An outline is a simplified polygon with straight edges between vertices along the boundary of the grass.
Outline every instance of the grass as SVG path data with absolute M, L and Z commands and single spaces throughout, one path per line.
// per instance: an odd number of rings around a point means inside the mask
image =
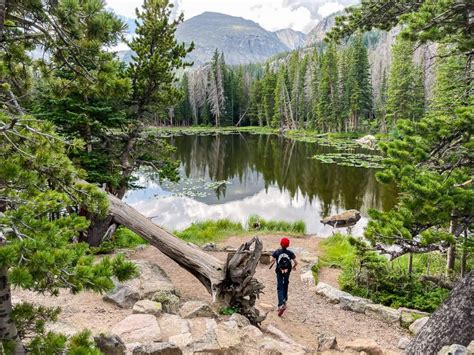
M 330 267 L 336 267 L 342 269 L 349 268 L 353 263 L 356 257 L 356 248 L 349 243 L 348 237 L 338 233 L 330 237 L 322 241 L 321 241 L 320 245 L 323 252 L 324 253 L 321 260 L 324 264 Z
M 306 231 L 306 226 L 303 220 L 298 220 L 294 222 L 289 222 L 278 220 L 266 220 L 256 215 L 248 217 L 247 223 L 247 227 L 249 231 L 255 230 L 262 231 L 282 232 L 286 232 L 300 234 L 304 234 Z
M 245 231 L 241 224 L 241 223 L 231 221 L 228 219 L 222 219 L 216 221 L 210 220 L 194 223 L 190 226 L 182 231 L 176 231 L 174 232 L 179 238 L 197 245 L 201 245 L 206 243 L 219 241 L 229 236 L 243 234 Z
M 235 222 L 228 219 L 215 220 L 208 220 L 194 223 L 190 226 L 182 231 L 175 231 L 174 234 L 186 241 L 198 245 L 202 245 L 211 242 L 218 242 L 230 236 L 241 235 L 251 232 L 259 231 L 260 232 L 282 232 L 296 234 L 304 234 L 306 229 L 305 223 L 301 221 L 290 222 L 274 220 L 267 220 L 263 219 L 258 216 L 250 216 L 247 222 L 248 231 L 243 227 L 241 223 Z M 258 220 L 260 228 L 253 228 Z
M 117 249 L 132 249 L 137 247 L 140 245 L 145 245 L 149 243 L 135 233 L 130 230 L 122 226 L 117 229 L 112 238 L 112 239 L 102 242 L 100 246 L 92 249 L 94 253 L 99 254 L 108 254 L 113 252 Z

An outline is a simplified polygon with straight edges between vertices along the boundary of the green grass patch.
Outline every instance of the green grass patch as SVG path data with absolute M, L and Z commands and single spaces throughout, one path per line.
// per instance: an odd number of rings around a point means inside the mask
M 324 254 L 321 258 L 322 263 L 326 266 L 333 267 L 341 268 L 342 269 L 346 268 L 350 268 L 354 261 L 356 257 L 356 248 L 350 244 L 348 237 L 339 233 L 337 233 L 320 242 L 320 246 Z
M 248 218 L 247 223 L 247 227 L 250 232 L 255 230 L 260 231 L 285 232 L 300 234 L 304 234 L 306 231 L 306 226 L 303 220 L 298 220 L 293 222 L 289 222 L 278 220 L 266 220 L 257 215 L 253 215 Z
M 244 228 L 242 227 L 241 223 L 231 221 L 228 219 L 222 219 L 216 221 L 210 220 L 194 223 L 190 226 L 182 231 L 176 231 L 175 233 L 179 238 L 197 245 L 202 245 L 209 242 L 217 242 L 229 236 L 241 234 L 245 232 Z

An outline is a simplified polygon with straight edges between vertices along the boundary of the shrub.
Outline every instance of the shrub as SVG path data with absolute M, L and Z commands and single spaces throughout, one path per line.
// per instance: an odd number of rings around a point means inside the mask
M 244 230 L 241 224 L 237 222 L 233 222 L 227 219 L 223 219 L 215 221 L 210 220 L 194 223 L 184 230 L 175 232 L 178 237 L 189 242 L 199 245 L 209 242 L 215 242 L 223 239 L 229 236 L 243 233 Z
M 145 245 L 149 243 L 146 241 L 137 234 L 126 228 L 121 226 L 116 231 L 110 240 L 103 241 L 100 246 L 92 249 L 95 254 L 108 254 L 112 253 L 117 249 L 126 249 L 135 248 L 140 245 Z

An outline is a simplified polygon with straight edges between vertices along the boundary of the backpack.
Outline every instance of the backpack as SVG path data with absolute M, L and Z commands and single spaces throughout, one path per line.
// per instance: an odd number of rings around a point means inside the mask
M 283 250 L 278 257 L 277 262 L 277 271 L 281 271 L 286 270 L 290 271 L 292 267 L 290 256 L 285 252 Z

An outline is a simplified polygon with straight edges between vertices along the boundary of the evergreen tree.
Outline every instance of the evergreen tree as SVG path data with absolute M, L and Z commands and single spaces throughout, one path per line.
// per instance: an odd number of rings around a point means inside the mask
M 337 54 L 335 45 L 330 44 L 322 57 L 321 76 L 319 87 L 318 120 L 317 125 L 318 129 L 323 132 L 334 131 L 338 131 L 340 128 L 339 119 L 340 113 L 339 82 Z
M 424 110 L 424 91 L 422 69 L 413 63 L 414 43 L 398 38 L 392 49 L 392 61 L 388 78 L 387 99 L 387 121 L 389 125 L 392 125 L 400 119 L 418 120 L 422 117 Z
M 216 127 L 221 126 L 221 119 L 226 111 L 226 104 L 224 88 L 224 79 L 225 65 L 223 55 L 219 55 L 219 54 L 216 48 L 212 61 L 211 68 L 209 72 L 208 87 L 208 102 L 210 110 L 215 119 L 215 123 Z

